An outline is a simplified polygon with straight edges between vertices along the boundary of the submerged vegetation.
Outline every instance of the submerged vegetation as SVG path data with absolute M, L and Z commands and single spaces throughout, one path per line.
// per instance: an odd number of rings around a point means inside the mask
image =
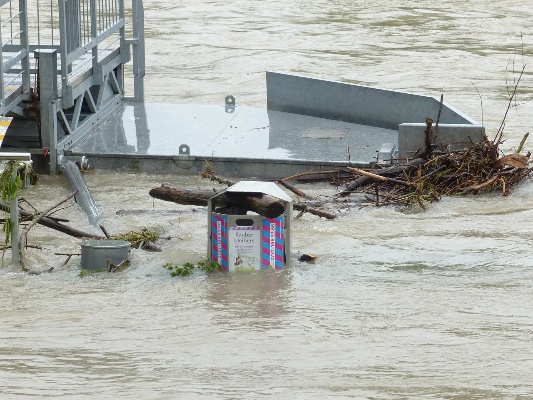
M 191 275 L 195 269 L 201 270 L 206 272 L 217 271 L 221 270 L 221 266 L 219 263 L 210 261 L 203 261 L 205 262 L 200 262 L 196 265 L 190 263 L 186 263 L 182 265 L 168 263 L 163 266 L 170 272 L 171 277 L 183 276 L 182 277 Z
M 82 277 L 91 276 L 95 274 L 100 273 L 106 271 L 103 269 L 82 269 L 81 271 L 80 269 L 79 276 Z
M 3 165 L 3 169 L 0 175 L 0 188 L 2 203 L 8 204 L 17 197 L 21 188 L 28 183 L 33 185 L 37 183 L 38 177 L 29 163 L 17 161 L 8 161 Z M 4 243 L 2 257 L 3 259 L 5 251 L 11 242 L 11 236 L 14 224 L 11 220 L 9 210 L 4 207 L 4 223 L 1 231 L 4 233 Z
M 111 234 L 110 239 L 119 240 L 124 240 L 129 242 L 132 248 L 144 248 L 148 244 L 152 244 L 156 242 L 160 237 L 163 231 L 162 227 L 152 227 L 150 228 L 143 228 L 139 231 L 130 231 L 124 234 L 112 235 Z

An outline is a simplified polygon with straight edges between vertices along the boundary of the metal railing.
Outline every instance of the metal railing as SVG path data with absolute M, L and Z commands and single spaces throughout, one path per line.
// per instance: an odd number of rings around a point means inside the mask
M 121 108 L 124 100 L 139 102 L 144 101 L 144 13 L 142 0 L 131 0 L 131 28 L 132 38 L 126 39 L 126 25 L 124 0 L 0 0 L 0 42 L 2 46 L 0 57 L 0 115 L 37 121 L 25 134 L 15 128 L 11 129 L 11 137 L 25 137 L 26 133 L 34 134 L 38 141 L 32 148 L 26 139 L 14 147 L 31 148 L 32 154 L 49 154 L 50 170 L 56 170 L 57 161 L 64 151 L 98 128 Z M 124 92 L 124 65 L 131 61 L 133 65 L 134 98 L 126 98 Z
M 0 0 L 0 42 L 2 47 L 0 57 L 0 115 L 4 115 L 8 112 L 16 109 L 20 101 L 28 99 L 30 95 L 29 90 L 30 62 L 27 31 L 27 18 L 26 1 Z
M 65 39 L 60 41 L 60 58 L 63 99 L 67 106 L 73 105 L 75 94 L 70 93 L 70 87 L 78 84 L 87 77 L 82 75 L 92 68 L 91 74 L 99 81 L 103 79 L 102 67 L 105 62 L 118 57 L 121 49 L 125 47 L 125 33 L 124 0 L 58 0 L 59 16 L 59 27 L 60 37 Z M 118 63 L 124 60 L 119 57 Z
M 58 50 L 59 60 L 61 97 L 66 106 L 72 106 L 76 95 L 74 88 L 89 78 L 97 83 L 102 80 L 106 71 L 103 65 L 112 62 L 111 68 L 116 67 L 117 63 L 126 63 L 129 59 L 129 44 L 125 37 L 125 15 L 124 0 L 0 0 L 0 18 L 1 26 L 0 39 L 2 46 L 0 61 L 2 68 L 0 75 L 0 98 L 3 99 L 17 90 L 17 95 L 25 94 L 29 99 L 30 74 L 35 72 L 35 65 L 32 52 L 37 49 L 54 49 Z M 6 110 L 2 106 L 0 112 L 3 116 Z M 133 10 L 136 4 L 139 0 L 133 0 Z

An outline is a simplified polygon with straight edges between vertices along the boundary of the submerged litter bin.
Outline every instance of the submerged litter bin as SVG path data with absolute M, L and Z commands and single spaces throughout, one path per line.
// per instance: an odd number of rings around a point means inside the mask
M 83 269 L 96 270 L 109 270 L 110 264 L 117 265 L 128 259 L 130 249 L 130 245 L 129 241 L 105 239 L 103 240 L 88 240 L 81 243 L 81 266 Z
M 279 269 L 290 262 L 291 242 L 290 226 L 292 215 L 292 199 L 280 188 L 274 183 L 270 182 L 248 181 L 241 181 L 212 197 L 208 202 L 208 256 L 211 261 L 219 263 L 224 270 L 232 271 L 241 270 Z M 267 217 L 254 212 L 244 210 L 227 203 L 228 193 L 234 198 L 238 196 L 261 196 L 266 195 L 274 197 L 284 203 L 284 210 L 280 215 L 273 217 Z

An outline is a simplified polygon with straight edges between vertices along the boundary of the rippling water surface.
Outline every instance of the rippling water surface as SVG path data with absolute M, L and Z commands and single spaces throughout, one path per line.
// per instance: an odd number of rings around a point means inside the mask
M 51 274 L 27 275 L 7 263 L 0 271 L 0 398 L 60 398 L 211 399 L 262 398 L 289 399 L 360 398 L 524 399 L 533 397 L 533 261 L 532 256 L 533 184 L 526 182 L 505 198 L 498 195 L 444 199 L 423 213 L 405 214 L 389 208 L 348 209 L 334 222 L 307 215 L 293 223 L 294 264 L 281 271 L 227 274 L 197 272 L 186 278 L 171 278 L 163 264 L 197 262 L 205 258 L 207 214 L 201 207 L 180 206 L 151 199 L 147 190 L 165 181 L 188 186 L 212 187 L 198 178 L 99 171 L 84 176 L 104 215 L 106 228 L 113 233 L 157 225 L 165 230 L 161 254 L 132 250 L 132 267 L 120 273 L 79 277 L 79 256 L 62 268 L 65 257 L 54 253 L 79 252 L 79 241 L 43 227 L 33 229 L 29 241 L 44 248 L 27 250 L 32 269 L 56 268 Z M 147 101 L 219 103 L 231 92 L 240 104 L 265 105 L 264 70 L 278 70 L 439 96 L 485 124 L 492 135 L 498 128 L 508 103 L 507 86 L 512 86 L 523 63 L 531 62 L 533 47 L 533 3 L 526 1 L 314 1 L 146 1 L 147 61 Z M 519 106 L 509 111 L 504 148 L 509 150 L 517 145 L 532 123 L 532 74 L 527 66 L 518 95 Z M 62 177 L 42 177 L 40 184 L 23 194 L 42 210 L 69 193 Z M 86 219 L 73 205 L 59 213 L 80 229 L 89 230 Z M 298 251 L 318 254 L 316 265 L 295 262 Z M 308 193 L 333 194 L 334 187 L 301 185 Z

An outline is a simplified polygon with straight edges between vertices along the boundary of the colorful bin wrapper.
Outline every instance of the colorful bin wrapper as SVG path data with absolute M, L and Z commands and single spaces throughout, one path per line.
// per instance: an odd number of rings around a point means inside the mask
M 228 270 L 228 245 L 227 222 L 227 217 L 217 214 L 212 214 L 212 258 L 214 262 L 218 262 L 224 270 Z
M 274 268 L 278 269 L 283 267 L 284 259 L 284 251 L 283 247 L 284 237 L 283 231 L 284 217 L 279 217 L 274 219 L 264 218 L 262 222 L 262 268 Z
M 260 227 L 250 227 L 234 226 L 228 227 L 228 221 L 227 216 L 218 214 L 212 214 L 212 259 L 220 264 L 224 270 L 230 270 L 239 269 L 242 261 L 242 268 L 251 269 L 252 265 L 256 268 L 272 268 L 279 269 L 283 267 L 284 263 L 284 217 L 282 216 L 275 218 L 262 218 Z M 239 243 L 231 243 L 231 241 L 235 242 L 236 237 L 244 236 L 248 241 L 248 245 L 239 240 Z M 260 228 L 260 240 L 258 244 L 257 235 Z M 260 246 L 261 249 L 249 247 L 253 244 L 255 246 Z M 257 254 L 261 260 L 255 260 Z

